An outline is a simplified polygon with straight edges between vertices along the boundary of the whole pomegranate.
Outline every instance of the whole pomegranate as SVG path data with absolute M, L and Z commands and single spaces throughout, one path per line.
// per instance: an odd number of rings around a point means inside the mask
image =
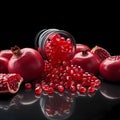
M 18 73 L 23 77 L 24 81 L 25 82 L 30 81 L 34 81 L 32 80 L 36 79 L 40 76 L 44 69 L 44 61 L 41 55 L 40 55 L 38 51 L 32 48 L 23 48 L 21 49 L 17 46 L 13 47 L 11 47 L 12 53 L 13 51 L 13 55 L 10 59 L 8 63 L 8 71 L 11 73 Z
M 100 74 L 105 80 L 115 82 L 120 82 L 120 56 L 111 56 L 105 59 L 105 60 L 101 62 L 100 67 Z
M 9 60 L 12 56 L 13 54 L 11 50 L 9 49 L 3 49 L 5 50 L 1 50 L 0 53 L 0 57 L 4 57 L 8 59 Z
M 88 50 L 89 52 L 91 50 L 90 47 L 84 44 L 77 43 L 76 45 L 76 49 L 75 54 L 82 51 L 84 49 Z
M 71 59 L 72 64 L 81 66 L 85 71 L 92 73 L 95 75 L 97 75 L 99 73 L 99 69 L 100 61 L 98 57 L 93 53 L 89 51 L 88 51 L 85 49 L 83 50 L 82 51 L 77 53 L 74 55 L 72 61 Z

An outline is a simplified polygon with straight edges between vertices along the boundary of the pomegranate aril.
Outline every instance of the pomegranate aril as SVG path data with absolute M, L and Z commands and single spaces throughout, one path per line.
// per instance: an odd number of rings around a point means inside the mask
M 40 95 L 42 92 L 42 88 L 39 86 L 35 88 L 35 93 L 36 95 Z
M 77 90 L 81 93 L 86 93 L 87 89 L 84 87 L 82 86 Z
M 44 84 L 43 86 L 42 84 L 42 89 L 47 92 L 49 89 L 49 85 L 48 84 Z
M 88 93 L 92 93 L 95 92 L 96 88 L 94 87 L 88 87 Z
M 25 88 L 27 89 L 31 89 L 32 88 L 32 84 L 30 83 L 25 83 Z
M 63 93 L 64 91 L 64 87 L 62 85 L 58 85 L 58 92 Z
M 73 93 L 77 92 L 76 91 L 76 87 L 72 85 L 71 87 L 70 85 L 70 91 Z
M 51 87 L 50 86 L 47 92 L 49 94 L 53 94 L 54 93 L 54 89 Z

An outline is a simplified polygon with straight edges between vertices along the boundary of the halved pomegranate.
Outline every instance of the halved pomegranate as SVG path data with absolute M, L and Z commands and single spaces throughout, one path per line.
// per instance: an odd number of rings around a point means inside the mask
M 10 93 L 13 94 L 17 93 L 19 89 L 21 84 L 22 84 L 23 80 L 23 78 L 19 75 L 21 74 L 12 73 L 4 74 L 6 73 L 1 73 L 0 76 L 0 94 Z
M 97 45 L 91 49 L 91 52 L 97 55 L 100 59 L 100 61 L 102 61 L 107 58 L 111 56 L 109 52 L 104 48 L 100 46 Z

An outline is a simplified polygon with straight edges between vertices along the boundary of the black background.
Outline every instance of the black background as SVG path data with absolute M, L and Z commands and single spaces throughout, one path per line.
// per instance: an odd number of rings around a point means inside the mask
M 34 47 L 34 40 L 35 36 L 40 30 L 45 29 L 54 28 L 66 30 L 74 36 L 76 40 L 76 42 L 85 44 L 91 47 L 91 48 L 97 45 L 101 46 L 108 50 L 112 55 L 118 55 L 119 53 L 119 46 L 118 41 L 119 43 L 119 19 L 118 10 L 117 6 L 112 3 L 111 4 L 99 3 L 90 4 L 85 3 L 85 4 L 74 2 L 73 3 L 67 2 L 70 4 L 66 4 L 62 1 L 57 3 L 53 1 L 54 5 L 49 4 L 47 1 L 44 3 L 32 3 L 32 5 L 22 3 L 22 6 L 20 3 L 14 4 L 12 6 L 8 4 L 4 4 L 5 8 L 1 5 L 2 7 L 0 11 L 0 49 L 10 49 L 11 46 L 17 45 L 21 47 Z
M 67 31 L 73 35 L 76 40 L 77 43 L 80 43 L 85 44 L 92 48 L 96 45 L 102 46 L 103 47 L 109 51 L 111 55 L 119 55 L 120 53 L 119 41 L 120 37 L 119 30 L 119 17 L 117 3 L 114 5 L 112 2 L 111 4 L 107 3 L 108 4 L 102 3 L 93 3 L 89 4 L 85 3 L 84 5 L 81 3 L 77 4 L 75 1 L 75 4 L 68 1 L 66 5 L 63 1 L 58 1 L 52 2 L 55 4 L 49 4 L 47 0 L 44 4 L 39 1 L 39 3 L 32 3 L 32 5 L 28 4 L 31 2 L 24 4 L 26 3 L 13 3 L 12 5 L 8 3 L 1 4 L 0 15 L 0 50 L 5 49 L 9 49 L 15 45 L 17 45 L 22 48 L 25 47 L 33 47 L 34 49 L 34 40 L 36 35 L 40 30 L 45 29 L 53 28 L 62 29 Z M 111 117 L 111 119 L 119 115 L 119 114 L 116 109 L 111 109 L 113 110 L 107 110 L 109 111 L 107 115 L 106 114 L 104 118 L 110 118 Z M 80 108 L 79 106 L 77 110 L 76 108 L 76 112 L 79 115 L 78 111 Z M 77 120 L 77 116 L 72 116 L 72 118 L 76 118 L 76 120 Z M 102 105 L 98 99 L 98 104 Z M 118 103 L 117 109 L 120 111 Z M 92 105 L 95 107 L 96 105 L 97 104 Z M 106 103 L 105 99 L 103 102 Z M 110 112 L 111 116 L 108 115 Z M 103 110 L 103 105 L 102 108 Z

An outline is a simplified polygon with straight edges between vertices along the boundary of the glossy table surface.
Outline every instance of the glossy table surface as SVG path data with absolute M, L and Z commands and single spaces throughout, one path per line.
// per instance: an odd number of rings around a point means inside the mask
M 77 94 L 72 94 L 68 91 L 66 91 L 62 94 L 56 92 L 52 95 L 48 95 L 44 93 L 39 96 L 35 95 L 33 90 L 32 89 L 28 90 L 25 90 L 23 86 L 20 89 L 17 94 L 8 96 L 9 95 L 1 96 L 0 97 L 0 120 L 113 120 L 118 117 L 119 119 L 120 107 L 120 84 L 115 84 L 102 81 L 102 84 L 94 94 L 83 94 L 75 93 Z

